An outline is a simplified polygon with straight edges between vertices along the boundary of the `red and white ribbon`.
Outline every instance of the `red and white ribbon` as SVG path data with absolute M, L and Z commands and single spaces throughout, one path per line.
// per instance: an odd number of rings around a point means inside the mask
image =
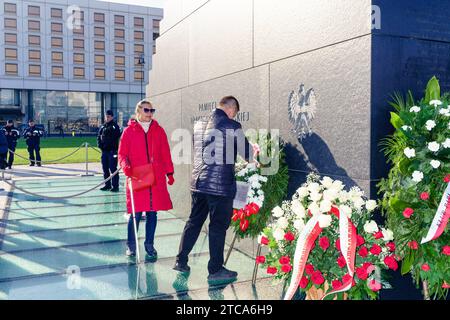
M 421 244 L 423 244 L 436 239 L 441 236 L 445 229 L 448 223 L 450 216 L 450 182 L 445 191 L 435 216 L 427 233 L 426 237 L 422 238 Z

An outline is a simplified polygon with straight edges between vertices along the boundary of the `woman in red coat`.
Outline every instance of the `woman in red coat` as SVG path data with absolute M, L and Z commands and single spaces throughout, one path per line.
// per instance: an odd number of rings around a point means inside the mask
M 157 222 L 157 211 L 166 211 L 173 208 L 169 193 L 167 187 L 167 183 L 171 185 L 175 182 L 173 176 L 174 170 L 167 136 L 164 130 L 153 118 L 155 111 L 150 101 L 142 100 L 137 104 L 134 118 L 129 121 L 128 126 L 124 131 L 120 141 L 118 155 L 120 165 L 124 173 L 127 177 L 131 176 L 132 168 L 152 163 L 156 182 L 152 187 L 133 192 L 137 226 L 138 228 L 143 212 L 146 212 L 146 232 L 145 249 L 151 260 L 156 260 L 157 256 L 157 252 L 154 247 L 154 238 Z M 128 222 L 127 256 L 134 256 L 136 249 L 135 237 L 133 224 L 133 220 L 131 217 Z M 130 195 L 130 191 L 127 184 L 126 192 L 127 210 L 129 214 L 132 212 Z

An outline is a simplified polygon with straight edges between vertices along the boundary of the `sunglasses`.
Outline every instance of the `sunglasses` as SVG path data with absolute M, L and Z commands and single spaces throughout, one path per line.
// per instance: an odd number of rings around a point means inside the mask
M 152 109 L 146 108 L 144 107 L 143 109 L 144 113 L 155 113 L 156 111 L 156 109 Z

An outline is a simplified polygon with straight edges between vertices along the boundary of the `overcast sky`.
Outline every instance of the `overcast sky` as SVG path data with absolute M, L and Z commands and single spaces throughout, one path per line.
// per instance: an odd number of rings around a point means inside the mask
M 139 5 L 150 6 L 154 7 L 163 8 L 164 3 L 169 0 L 99 0 L 101 1 L 112 2 L 130 4 Z

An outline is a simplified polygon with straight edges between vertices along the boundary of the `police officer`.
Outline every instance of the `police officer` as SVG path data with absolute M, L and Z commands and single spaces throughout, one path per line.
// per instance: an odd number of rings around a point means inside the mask
M 113 173 L 117 170 L 118 162 L 118 158 L 117 154 L 118 152 L 119 142 L 121 134 L 121 130 L 117 123 L 114 120 L 112 111 L 108 110 L 106 113 L 106 122 L 100 127 L 97 138 L 98 147 L 102 150 L 102 154 L 101 158 L 103 171 L 105 180 Z M 119 192 L 119 176 L 117 173 L 112 179 L 105 183 L 105 186 L 99 190 L 105 191 Z
M 41 129 L 37 128 L 33 119 L 29 119 L 28 126 L 23 133 L 23 137 L 26 139 L 27 149 L 29 153 L 30 166 L 34 166 L 36 162 L 39 167 L 41 166 L 40 145 L 40 139 L 44 133 Z
M 17 143 L 17 141 L 20 137 L 20 133 L 18 129 L 14 127 L 14 125 L 13 120 L 8 120 L 6 126 L 2 129 L 7 139 L 8 146 L 9 152 L 9 156 L 7 162 L 7 168 L 11 169 L 14 161 L 14 153 L 16 149 Z
M 0 130 L 0 170 L 4 170 L 6 167 L 6 158 L 8 149 L 8 145 L 6 137 L 3 130 Z

